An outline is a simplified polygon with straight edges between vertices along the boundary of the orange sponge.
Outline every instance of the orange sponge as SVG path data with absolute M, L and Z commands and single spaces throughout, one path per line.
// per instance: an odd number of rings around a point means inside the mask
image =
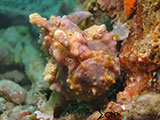
M 134 10 L 135 12 L 136 1 L 138 0 L 124 0 L 124 3 L 125 15 L 128 17 L 133 14 Z

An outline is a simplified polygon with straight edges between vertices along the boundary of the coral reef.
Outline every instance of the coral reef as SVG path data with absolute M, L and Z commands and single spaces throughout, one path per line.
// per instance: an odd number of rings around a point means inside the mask
M 83 10 L 88 11 L 93 15 L 83 20 L 82 21 L 79 25 L 80 29 L 84 29 L 83 30 L 88 28 L 94 25 L 98 25 L 105 24 L 106 26 L 107 31 L 110 32 L 112 29 L 113 22 L 112 21 L 109 16 L 108 16 L 106 12 L 105 12 L 101 9 L 99 4 L 98 4 L 96 0 L 77 0 L 77 5 L 76 10 L 79 11 Z
M 108 15 L 113 19 L 117 19 L 119 16 L 121 12 L 122 10 L 123 12 L 123 5 L 124 7 L 123 0 L 97 0 L 97 3 L 101 5 L 100 6 L 103 10 L 107 12 L 107 16 Z
M 96 0 L 88 0 L 80 1 L 82 0 L 77 0 L 77 8 L 76 8 L 78 11 L 83 10 L 90 11 L 88 12 L 92 13 L 92 16 L 87 18 L 88 19 L 85 19 L 81 22 L 79 26 L 81 29 L 85 29 L 92 26 L 96 24 L 97 25 L 101 25 L 104 21 L 104 17 L 106 14 L 101 10 L 96 2 Z
M 77 0 L 76 12 L 68 15 L 63 15 L 71 12 L 75 7 L 75 1 L 71 0 L 46 0 L 24 1 L 2 0 L 0 6 L 0 17 L 1 15 L 0 25 L 3 29 L 0 30 L 0 111 L 0 120 L 87 120 L 143 120 L 160 119 L 159 110 L 160 112 L 160 61 L 160 0 Z M 39 41 L 42 46 L 41 49 L 44 50 L 44 55 L 34 40 L 37 36 L 37 27 L 42 28 Z M 27 25 L 27 17 L 29 14 L 30 23 L 36 25 L 35 27 L 31 25 L 27 27 L 23 26 L 10 27 L 13 25 Z M 45 57 L 47 61 L 45 68 L 45 62 Z M 8 24 L 1 24 L 5 21 Z M 13 9 L 16 5 L 18 9 Z M 48 18 L 52 14 L 56 15 Z M 33 6 L 41 5 L 38 7 Z
M 134 12 L 126 9 L 122 9 L 118 12 L 117 13 L 115 12 L 117 17 L 114 18 L 115 23 L 122 22 L 120 23 L 126 24 L 129 30 L 128 33 L 130 34 L 125 39 L 123 42 L 122 47 L 120 51 L 119 57 L 121 66 L 121 72 L 125 72 L 127 81 L 126 82 L 126 86 L 123 92 L 119 92 L 117 95 L 117 103 L 113 104 L 112 103 L 109 109 L 108 107 L 109 110 L 114 109 L 116 112 L 116 110 L 121 108 L 125 111 L 129 110 L 133 104 L 132 105 L 132 100 L 137 96 L 141 94 L 143 91 L 158 90 L 159 90 L 159 81 L 155 78 L 156 73 L 160 66 L 159 61 L 160 56 L 159 55 L 159 47 L 160 43 L 159 38 L 159 16 L 160 8 L 159 6 L 160 2 L 155 0 L 153 1 L 149 1 L 151 0 L 146 1 L 138 0 L 136 6 L 137 7 L 136 12 L 132 17 L 128 17 Z M 108 12 L 108 8 L 103 7 L 107 10 L 106 11 Z M 118 8 L 116 7 L 114 11 L 116 11 Z M 121 106 L 119 106 L 115 107 L 116 104 Z M 101 4 L 103 8 L 102 0 Z M 121 113 L 123 116 L 123 110 Z M 125 14 L 129 14 L 127 15 L 125 17 Z M 110 105 L 111 102 L 107 104 Z M 127 113 L 131 114 L 132 117 L 132 113 Z M 126 2 L 125 0 L 124 3 Z
M 159 33 L 160 21 L 159 23 L 160 2 L 156 0 L 152 1 L 148 0 L 144 1 L 142 0 L 134 1 L 136 0 L 130 1 L 124 0 L 124 4 L 122 1 L 107 1 L 97 0 L 103 10 L 105 10 L 112 19 L 114 20 L 115 24 L 116 31 L 113 31 L 113 34 L 118 31 L 118 37 L 114 36 L 116 40 L 120 40 L 124 39 L 120 52 L 119 56 L 121 68 L 121 72 L 126 73 L 126 86 L 123 92 L 119 92 L 117 95 L 117 103 L 111 104 L 114 102 L 109 102 L 107 108 L 110 111 L 115 110 L 113 111 L 118 111 L 119 108 L 123 110 L 119 112 L 123 117 L 125 111 L 131 109 L 133 100 L 136 96 L 140 95 L 144 91 L 151 91 L 149 90 L 159 91 L 159 79 L 158 75 L 159 75 L 158 71 L 160 66 L 159 61 L 160 56 L 159 55 L 159 48 L 160 43 L 159 38 Z M 126 25 L 126 28 L 122 29 L 118 24 L 121 23 L 121 26 Z M 122 37 L 125 36 L 124 38 L 119 38 L 122 33 Z M 123 35 L 124 30 L 128 31 Z M 132 116 L 133 113 L 126 113 Z M 138 114 L 135 118 L 134 119 L 138 118 Z M 140 118 L 143 119 L 143 117 Z M 136 9 L 136 14 L 135 12 Z M 157 78 L 156 76 L 157 73 Z
M 160 2 L 156 1 L 149 2 L 147 1 L 143 1 L 139 0 L 137 3 L 137 10 L 136 14 L 131 21 L 127 22 L 130 23 L 130 28 L 132 33 L 130 35 L 124 43 L 120 52 L 119 59 L 120 57 L 121 66 L 122 70 L 127 71 L 127 75 L 129 79 L 127 82 L 128 87 L 126 87 L 125 91 L 131 95 L 128 95 L 127 99 L 132 98 L 135 94 L 139 94 L 150 87 L 158 88 L 157 84 L 158 85 L 154 76 L 155 72 L 159 69 L 160 66 L 159 61 L 160 56 L 159 54 L 160 42 L 158 37 L 159 35 L 159 29 L 160 25 L 159 18 L 159 12 L 160 14 L 159 6 Z M 136 26 L 132 25 L 136 23 Z M 146 16 L 151 16 L 149 17 Z M 135 21 L 134 23 L 132 22 Z M 119 93 L 122 94 L 124 93 Z
M 44 79 L 51 82 L 52 89 L 59 91 L 65 91 L 63 92 L 74 90 L 75 94 L 79 100 L 89 100 L 94 98 L 94 97 L 102 95 L 106 90 L 108 90 L 110 85 L 117 79 L 120 74 L 119 64 L 116 52 L 116 43 L 113 39 L 112 34 L 108 33 L 104 25 L 98 26 L 95 25 L 89 28 L 82 32 L 66 15 L 61 18 L 52 16 L 48 21 L 44 18 L 42 18 L 39 14 L 35 13 L 30 15 L 30 21 L 31 23 L 44 28 L 42 31 L 41 42 L 46 50 L 50 55 L 51 59 L 55 59 L 59 65 L 64 65 L 68 70 L 68 75 L 66 80 L 61 81 L 57 79 L 54 72 L 49 73 L 45 71 L 45 75 Z M 54 64 L 55 60 L 51 60 L 50 64 Z M 52 70 L 55 70 L 54 65 L 52 65 Z M 49 69 L 48 66 L 47 64 L 47 69 Z M 61 72 L 57 74 L 62 74 Z M 67 95 L 66 97 L 68 97 L 68 93 Z
M 137 4 L 137 11 L 136 16 L 131 20 L 136 22 L 133 24 L 137 24 L 137 26 L 131 26 L 132 24 L 130 25 L 132 30 L 132 33 L 125 43 L 122 47 L 121 51 L 120 56 L 119 55 L 122 65 L 122 67 L 123 69 L 132 68 L 133 71 L 138 71 L 137 69 L 148 72 L 156 70 L 158 67 L 159 69 L 159 61 L 158 63 L 159 54 L 158 50 L 159 46 L 159 37 L 158 39 L 159 33 L 159 14 L 160 10 L 157 8 L 156 11 L 154 11 L 155 7 L 157 7 L 158 7 L 159 3 L 159 2 L 148 3 L 147 1 L 145 2 L 139 1 Z M 141 6 L 145 5 L 145 7 L 144 8 Z M 149 17 L 144 17 L 146 16 L 151 16 Z M 145 23 L 145 25 L 142 24 Z M 130 48 L 129 50 L 127 49 Z

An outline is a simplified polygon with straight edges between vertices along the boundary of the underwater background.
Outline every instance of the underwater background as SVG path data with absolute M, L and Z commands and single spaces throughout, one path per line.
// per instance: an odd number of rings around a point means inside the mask
M 67 0 L 0 0 L 0 120 L 160 120 L 160 30 L 160 0 Z

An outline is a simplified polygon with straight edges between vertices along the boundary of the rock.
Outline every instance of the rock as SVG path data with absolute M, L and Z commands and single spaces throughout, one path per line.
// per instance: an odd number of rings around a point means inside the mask
M 25 75 L 21 72 L 17 70 L 13 70 L 11 71 L 7 71 L 6 73 L 2 74 L 0 74 L 0 79 L 9 79 L 15 81 L 16 83 L 20 83 L 21 82 L 25 79 Z
M 160 95 L 159 93 L 151 92 L 146 92 L 141 95 L 134 101 L 132 102 L 134 103 L 131 108 L 128 112 L 128 119 L 126 120 L 160 120 Z
M 26 93 L 25 89 L 24 89 L 20 86 L 14 82 L 9 80 L 1 80 L 0 83 L 0 92 L 5 99 L 12 102 L 17 104 L 21 104 L 25 99 Z

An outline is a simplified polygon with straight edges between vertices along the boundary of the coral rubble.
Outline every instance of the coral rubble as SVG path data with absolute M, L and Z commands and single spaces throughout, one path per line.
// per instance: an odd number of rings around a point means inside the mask
M 41 38 L 41 42 L 46 50 L 46 52 L 50 55 L 51 59 L 50 65 L 51 64 L 55 64 L 55 60 L 61 66 L 66 67 L 68 71 L 67 78 L 62 81 L 57 79 L 54 71 L 49 74 L 46 71 L 44 78 L 46 81 L 50 81 L 52 88 L 58 91 L 63 91 L 65 92 L 70 91 L 70 95 L 72 90 L 76 96 L 79 100 L 90 100 L 97 96 L 101 96 L 107 90 L 108 90 L 110 85 L 115 82 L 115 80 L 119 77 L 120 73 L 118 57 L 117 59 L 116 54 L 117 56 L 116 49 L 116 43 L 113 39 L 112 34 L 108 33 L 104 25 L 98 26 L 95 25 L 83 31 L 78 28 L 72 21 L 72 19 L 70 19 L 66 16 L 61 17 L 57 17 L 51 16 L 50 20 L 47 21 L 44 17 L 43 19 L 39 14 L 35 13 L 30 15 L 30 21 L 31 23 L 43 28 Z M 55 66 L 53 65 L 52 70 L 55 70 Z M 49 67 L 48 63 L 46 67 Z M 62 74 L 61 72 L 56 74 Z
M 14 105 L 14 103 L 7 102 L 4 98 L 0 97 L 0 113 L 2 113 L 6 110 L 9 109 L 13 109 Z

